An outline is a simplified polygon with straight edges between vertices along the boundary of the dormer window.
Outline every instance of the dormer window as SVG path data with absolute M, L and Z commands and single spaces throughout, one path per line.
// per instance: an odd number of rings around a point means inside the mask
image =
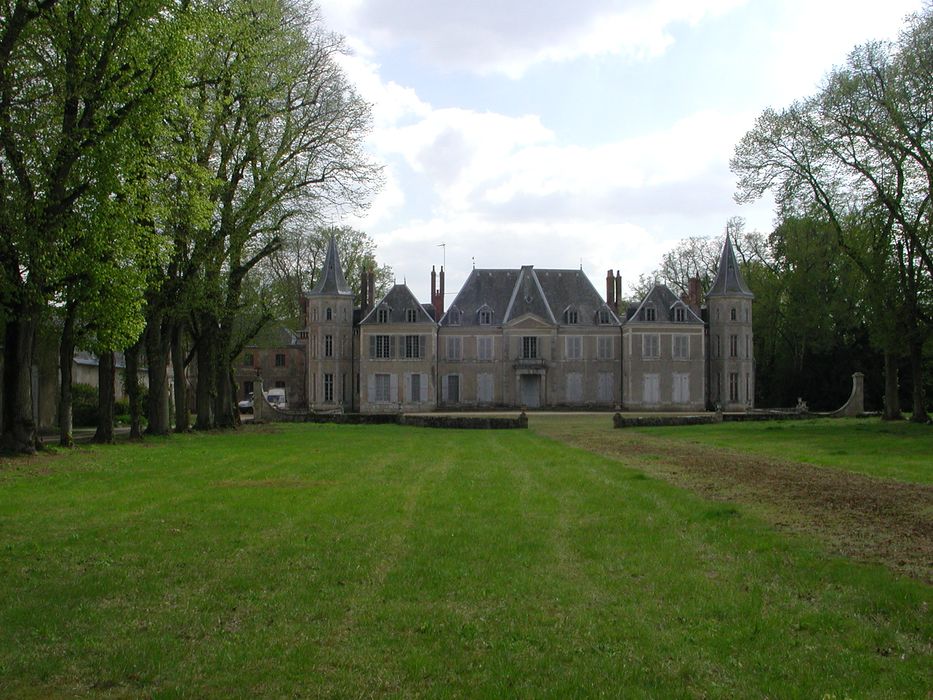
M 565 320 L 566 324 L 570 325 L 574 325 L 579 323 L 579 315 L 577 310 L 573 308 L 568 308 L 565 312 Z
M 327 307 L 325 313 L 325 320 L 330 322 L 333 318 L 333 314 L 332 309 L 331 307 Z
M 380 307 L 376 313 L 376 319 L 377 323 L 388 323 L 389 319 L 389 312 L 388 308 Z
M 674 318 L 675 322 L 686 322 L 686 309 L 679 306 L 674 308 Z
M 410 308 L 406 310 L 406 321 L 409 323 L 413 323 L 417 321 L 417 313 L 416 309 Z
M 644 311 L 644 320 L 647 321 L 652 322 L 657 320 L 656 311 L 653 307 L 646 307 Z
M 492 311 L 488 308 L 481 308 L 478 314 L 478 321 L 480 325 L 492 325 Z
M 608 310 L 604 309 L 599 309 L 597 316 L 597 322 L 602 325 L 608 325 L 610 322 L 610 315 Z
M 454 307 L 449 310 L 448 315 L 448 319 L 449 325 L 459 326 L 461 322 L 461 314 L 460 310 Z

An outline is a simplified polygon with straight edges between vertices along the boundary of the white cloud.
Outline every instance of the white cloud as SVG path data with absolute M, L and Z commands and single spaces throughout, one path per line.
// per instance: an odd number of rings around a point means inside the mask
M 745 0 L 581 0 L 572 3 L 565 0 L 474 0 L 470 2 L 439 2 L 435 0 L 352 0 L 322 0 L 321 5 L 330 22 L 339 31 L 360 36 L 371 45 L 383 49 L 410 45 L 425 60 L 444 68 L 486 73 L 497 72 L 516 78 L 538 63 L 568 60 L 583 56 L 612 55 L 638 60 L 660 55 L 672 42 L 671 27 L 679 23 L 695 24 L 706 17 L 720 14 L 743 4 Z

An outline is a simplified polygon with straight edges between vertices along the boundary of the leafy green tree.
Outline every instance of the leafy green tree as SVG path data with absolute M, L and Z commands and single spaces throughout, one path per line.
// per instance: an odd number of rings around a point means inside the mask
M 114 0 L 4 0 L 0 13 L 6 20 L 0 28 L 0 272 L 0 310 L 5 320 L 2 447 L 14 451 L 33 451 L 37 445 L 29 378 L 36 324 L 49 302 L 63 304 L 88 297 L 87 286 L 102 286 L 102 278 L 116 267 L 132 275 L 141 250 L 149 248 L 139 242 L 140 193 L 134 172 L 153 163 L 145 147 L 150 133 L 159 128 L 162 105 L 172 89 L 175 43 L 172 33 L 172 5 L 166 0 L 138 0 L 130 4 Z M 132 284 L 129 295 L 97 318 L 101 332 L 121 326 L 139 311 L 139 284 Z M 98 267 L 93 254 L 106 248 L 106 263 Z
M 173 254 L 163 291 L 150 302 L 147 349 L 151 371 L 163 373 L 173 324 L 184 322 L 192 339 L 197 363 L 197 428 L 230 427 L 236 421 L 230 365 L 245 340 L 259 328 L 243 324 L 243 290 L 246 277 L 261 262 L 281 247 L 281 234 L 291 220 L 341 206 L 355 207 L 365 202 L 380 173 L 363 154 L 362 142 L 369 125 L 369 106 L 359 98 L 340 71 L 335 59 L 344 48 L 340 39 L 324 30 L 313 8 L 284 0 L 235 0 L 229 3 L 204 2 L 195 42 L 200 49 L 195 58 L 183 106 L 172 119 L 173 138 L 182 157 L 174 164 L 176 180 L 185 196 L 194 191 L 209 207 L 208 221 L 192 221 L 189 209 L 169 210 L 162 229 L 173 239 Z M 150 376 L 150 432 L 167 431 Z
M 881 279 L 890 285 L 883 291 L 885 299 L 875 307 L 894 310 L 899 323 L 886 338 L 887 352 L 893 356 L 904 343 L 911 361 L 914 421 L 927 420 L 924 390 L 923 348 L 929 333 L 933 262 L 931 258 L 931 208 L 933 204 L 933 162 L 930 145 L 933 137 L 933 99 L 930 38 L 933 34 L 933 5 L 911 18 L 899 40 L 893 44 L 871 43 L 854 49 L 846 65 L 833 71 L 818 94 L 797 102 L 783 111 L 766 110 L 737 147 L 731 166 L 739 178 L 737 200 L 752 201 L 772 189 L 784 218 L 804 215 L 817 209 L 839 248 L 847 253 L 873 289 Z M 890 376 L 886 381 L 889 392 L 897 381 Z M 897 396 L 888 394 L 889 409 Z

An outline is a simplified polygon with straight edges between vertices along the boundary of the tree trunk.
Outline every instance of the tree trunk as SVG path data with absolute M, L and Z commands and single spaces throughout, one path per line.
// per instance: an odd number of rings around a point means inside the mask
M 114 442 L 114 411 L 115 391 L 114 387 L 115 379 L 115 360 L 113 351 L 108 351 L 99 354 L 98 387 L 98 424 L 93 440 L 97 443 L 103 443 L 108 444 Z
M 883 420 L 901 420 L 902 416 L 899 397 L 898 374 L 898 363 L 897 358 L 893 351 L 889 350 L 885 350 L 883 354 L 884 358 L 885 390 Z
M 150 315 L 145 334 L 145 341 L 148 367 L 149 389 L 148 424 L 146 433 L 152 435 L 167 435 L 169 431 L 168 385 L 167 378 L 168 345 L 166 341 L 163 314 L 159 311 L 155 311 Z
M 201 332 L 197 342 L 196 352 L 197 370 L 196 401 L 196 430 L 207 430 L 215 428 L 213 408 L 214 365 L 212 361 L 213 353 L 212 340 L 214 336 L 212 320 L 204 316 L 201 320 L 200 326 Z
M 188 408 L 188 400 L 187 383 L 185 367 L 185 349 L 183 344 L 184 336 L 184 328 L 182 322 L 173 323 L 171 352 L 174 382 L 175 432 L 180 433 L 187 432 L 190 428 Z
M 141 395 L 138 372 L 139 368 L 139 355 L 142 343 L 141 339 L 124 351 L 125 361 L 125 384 L 130 413 L 130 439 L 138 439 L 142 437 L 141 424 Z
M 20 305 L 7 321 L 5 333 L 3 378 L 2 419 L 3 428 L 0 437 L 0 449 L 7 452 L 33 454 L 38 446 L 38 438 L 33 410 L 32 381 L 32 365 L 36 320 L 36 311 Z
M 926 409 L 926 400 L 924 384 L 923 349 L 923 342 L 917 339 L 911 339 L 909 352 L 911 366 L 912 388 L 912 407 L 911 422 L 922 423 L 927 423 L 930 419 Z
M 234 394 L 231 377 L 230 342 L 231 332 L 228 324 L 222 323 L 217 335 L 213 355 L 215 363 L 215 405 L 214 410 L 216 426 L 220 428 L 229 428 L 236 427 Z
M 69 304 L 66 312 L 61 336 L 59 352 L 60 387 L 58 414 L 59 428 L 59 444 L 63 447 L 73 447 L 73 414 L 72 395 L 73 373 L 73 361 L 75 346 L 75 329 L 76 304 Z

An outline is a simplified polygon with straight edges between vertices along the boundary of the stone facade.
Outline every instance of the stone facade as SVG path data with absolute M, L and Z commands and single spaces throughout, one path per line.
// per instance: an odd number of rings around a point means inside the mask
M 353 295 L 343 275 L 335 245 L 331 241 L 320 282 L 306 297 L 307 328 L 302 333 L 306 358 L 306 403 L 313 408 L 382 413 L 495 408 L 583 408 L 673 411 L 694 411 L 717 407 L 733 412 L 753 406 L 754 384 L 751 320 L 752 294 L 742 281 L 731 244 L 727 237 L 717 278 L 708 295 L 708 308 L 701 308 L 697 282 L 686 299 L 677 298 L 666 286 L 656 285 L 642 301 L 621 312 L 619 305 L 621 278 L 609 271 L 604 299 L 581 270 L 537 269 L 474 269 L 446 312 L 443 301 L 444 270 L 440 272 L 440 290 L 433 270 L 431 304 L 420 304 L 406 285 L 395 285 L 383 299 L 374 301 L 371 276 L 364 272 L 361 282 L 361 306 L 353 308 Z

